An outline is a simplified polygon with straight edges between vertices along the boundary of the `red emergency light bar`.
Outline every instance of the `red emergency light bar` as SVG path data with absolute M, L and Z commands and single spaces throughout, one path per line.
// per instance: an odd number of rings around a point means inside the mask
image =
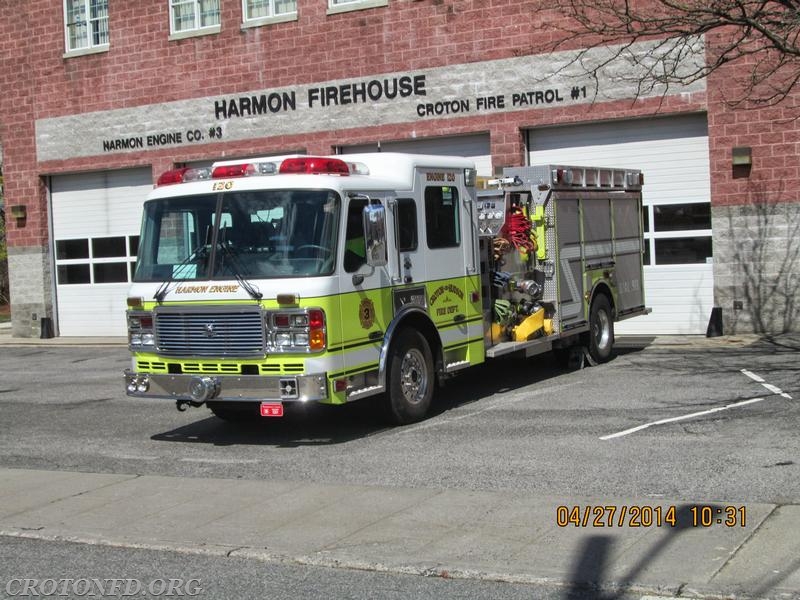
M 280 174 L 329 174 L 346 176 L 350 176 L 350 170 L 346 162 L 340 159 L 321 157 L 312 157 L 304 156 L 300 157 L 289 158 L 282 161 L 279 170 Z
M 215 167 L 212 172 L 212 179 L 223 179 L 249 176 L 257 173 L 255 165 L 248 163 L 242 163 L 244 164 L 227 165 L 223 165 Z
M 211 174 L 208 168 L 195 168 L 183 167 L 166 171 L 160 175 L 157 181 L 157 186 L 168 185 L 193 181 L 208 180 Z
M 277 172 L 281 174 L 322 174 L 346 176 L 351 175 L 351 165 L 340 159 L 333 158 L 300 156 L 284 159 L 278 168 L 275 162 L 249 162 L 233 164 L 219 165 L 211 170 L 207 169 L 181 168 L 171 170 L 164 173 L 158 178 L 157 186 L 176 184 L 206 179 L 227 179 L 260 175 L 273 175 Z M 357 174 L 368 174 L 368 169 L 360 163 L 352 163 L 352 169 Z

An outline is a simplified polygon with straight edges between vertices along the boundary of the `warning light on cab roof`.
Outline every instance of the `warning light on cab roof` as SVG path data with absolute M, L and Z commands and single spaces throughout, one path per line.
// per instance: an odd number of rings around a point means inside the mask
M 310 157 L 305 156 L 285 159 L 281 164 L 279 171 L 282 174 L 333 174 L 346 176 L 350 175 L 350 170 L 347 164 L 341 159 L 321 157 Z
M 216 165 L 213 169 L 183 168 L 174 169 L 164 173 L 158 178 L 157 186 L 168 185 L 208 179 L 226 179 L 264 175 L 285 174 L 317 174 L 347 176 L 352 174 L 359 175 L 369 175 L 369 169 L 363 163 L 349 163 L 337 158 L 305 156 L 284 158 L 280 163 L 269 161 L 255 161 L 239 163 Z

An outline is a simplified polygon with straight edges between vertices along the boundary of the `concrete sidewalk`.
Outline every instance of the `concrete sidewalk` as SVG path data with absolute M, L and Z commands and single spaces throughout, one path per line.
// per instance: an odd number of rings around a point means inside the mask
M 800 505 L 745 504 L 745 525 L 725 526 L 725 515 L 713 513 L 709 527 L 694 526 L 692 509 L 702 503 L 638 498 L 569 499 L 447 489 L 346 486 L 293 482 L 206 479 L 11 469 L 0 469 L 0 535 L 243 557 L 260 560 L 446 577 L 485 579 L 569 587 L 587 584 L 613 590 L 660 594 L 773 598 L 800 598 Z M 581 521 L 587 506 L 617 506 L 612 527 L 591 526 L 596 513 L 589 513 L 587 525 L 558 527 L 559 505 L 579 506 Z M 665 520 L 670 506 L 676 507 L 677 526 L 632 527 L 631 506 L 660 507 Z M 609 511 L 601 511 L 599 521 L 608 522 Z M 619 523 L 622 507 L 628 507 L 628 515 Z
M 71 345 L 92 346 L 116 345 L 123 346 L 127 345 L 127 338 L 123 336 L 117 337 L 56 337 L 43 339 L 38 337 L 14 337 L 12 334 L 12 327 L 10 322 L 0 323 L 0 346 L 6 345 L 17 346 L 67 346 Z

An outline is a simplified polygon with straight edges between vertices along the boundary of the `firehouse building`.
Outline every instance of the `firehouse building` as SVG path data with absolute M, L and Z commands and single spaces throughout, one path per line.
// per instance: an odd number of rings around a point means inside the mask
M 204 166 L 216 160 L 291 153 L 338 154 L 380 150 L 472 157 L 481 176 L 490 177 L 506 166 L 552 163 L 637 168 L 645 173 L 645 292 L 652 314 L 618 324 L 617 333 L 706 334 L 714 307 L 721 309 L 724 333 L 797 331 L 800 279 L 800 186 L 798 97 L 791 97 L 777 107 L 743 110 L 726 103 L 730 70 L 688 85 L 637 92 L 636 73 L 624 64 L 610 64 L 592 79 L 567 48 L 553 53 L 539 19 L 550 19 L 525 0 L 140 0 L 31 0 L 16 4 L 0 23 L 2 55 L 0 123 L 14 337 L 38 337 L 44 331 L 63 336 L 126 335 L 126 295 L 135 265 L 143 200 L 160 173 L 179 165 Z M 589 50 L 581 63 L 603 60 L 602 49 Z M 699 39 L 698 61 L 715 40 Z M 654 52 L 654 45 L 640 42 L 631 52 Z

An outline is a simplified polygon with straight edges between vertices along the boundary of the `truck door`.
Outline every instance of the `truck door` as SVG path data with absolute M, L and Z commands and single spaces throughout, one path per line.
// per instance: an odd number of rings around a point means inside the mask
M 367 265 L 363 215 L 365 206 L 369 203 L 378 203 L 386 207 L 393 199 L 381 193 L 370 193 L 366 195 L 360 194 L 346 198 L 344 206 L 344 226 L 339 258 L 341 266 L 340 273 L 342 340 L 344 349 L 344 363 L 347 370 L 377 368 L 384 335 L 393 317 L 392 302 L 392 287 L 398 271 L 396 257 L 390 249 L 387 253 L 388 264 L 382 267 L 371 267 Z M 394 239 L 391 214 L 388 210 L 387 248 L 394 246 Z
M 464 343 L 468 339 L 467 314 L 472 290 L 469 278 L 475 279 L 473 254 L 475 250 L 471 235 L 472 221 L 470 211 L 465 209 L 466 192 L 461 184 L 464 174 L 455 170 L 421 169 L 417 177 L 418 203 L 418 242 L 415 249 L 401 252 L 401 273 L 403 285 L 414 286 L 424 286 L 428 313 L 439 330 L 445 349 Z M 407 239 L 402 232 L 397 236 L 400 241 Z

